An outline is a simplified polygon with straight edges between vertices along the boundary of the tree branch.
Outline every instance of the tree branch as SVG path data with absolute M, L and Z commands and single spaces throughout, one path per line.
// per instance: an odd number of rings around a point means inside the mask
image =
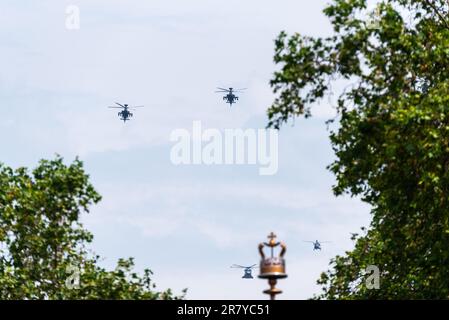
M 449 29 L 449 23 L 444 17 L 438 10 L 434 4 L 429 0 L 425 0 L 425 1 L 434 11 L 438 16 L 443 23 L 444 23 L 446 28 Z

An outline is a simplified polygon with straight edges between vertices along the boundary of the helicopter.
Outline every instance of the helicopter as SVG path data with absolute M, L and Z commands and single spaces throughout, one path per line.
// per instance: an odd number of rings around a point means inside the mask
M 217 93 L 227 93 L 225 94 L 227 95 L 223 96 L 223 100 L 230 104 L 231 108 L 233 103 L 234 105 L 239 99 L 240 98 L 233 93 L 241 92 L 244 90 L 246 90 L 246 88 L 239 89 L 235 89 L 235 91 L 232 87 L 228 89 L 218 87 L 216 88 L 220 90 L 218 91 L 214 91 Z
M 118 114 L 119 118 L 125 122 L 131 120 L 129 119 L 133 117 L 133 113 L 129 111 L 135 108 L 140 108 L 145 106 L 135 106 L 129 107 L 128 104 L 121 104 L 117 102 L 115 103 L 119 106 L 110 106 L 107 108 L 114 108 L 123 109 L 122 111 L 118 112 Z
M 247 267 L 235 264 L 234 264 L 230 267 L 233 268 L 243 268 L 244 270 L 244 275 L 241 277 L 244 279 L 253 279 L 252 273 L 252 269 L 257 268 L 255 263 L 251 266 Z
M 316 250 L 320 250 L 321 252 L 321 244 L 326 243 L 331 243 L 328 241 L 321 241 L 321 242 L 317 240 L 315 241 L 305 241 L 303 242 L 308 242 L 313 244 L 313 249 L 314 251 Z

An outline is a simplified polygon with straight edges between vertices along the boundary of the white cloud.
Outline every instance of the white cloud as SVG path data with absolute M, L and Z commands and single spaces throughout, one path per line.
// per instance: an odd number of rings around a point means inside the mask
M 22 35 L 0 52 L 1 60 L 6 61 L 0 82 L 17 89 L 31 97 L 36 91 L 45 92 L 54 101 L 32 107 L 44 110 L 48 107 L 55 108 L 49 116 L 40 120 L 39 127 L 48 127 L 55 121 L 66 130 L 65 134 L 55 137 L 49 132 L 42 132 L 47 138 L 42 138 L 42 147 L 46 147 L 45 142 L 58 139 L 68 152 L 86 156 L 92 153 L 129 150 L 138 146 L 156 145 L 166 141 L 171 129 L 189 127 L 193 120 L 200 119 L 210 127 L 221 128 L 234 128 L 242 126 L 254 117 L 264 116 L 273 98 L 268 82 L 272 73 L 273 38 L 281 29 L 301 30 L 304 21 L 316 21 L 309 18 L 311 10 L 317 12 L 322 5 L 318 1 L 299 4 L 295 1 L 253 3 L 223 2 L 224 6 L 198 0 L 185 5 L 184 1 L 170 2 L 154 1 L 150 2 L 128 1 L 126 5 L 107 1 L 79 1 L 75 3 L 81 9 L 81 28 L 78 32 L 65 30 L 65 6 L 73 3 L 68 1 L 56 5 L 51 1 L 43 1 L 35 7 L 34 15 L 11 5 L 2 4 L 2 12 L 7 13 L 2 21 L 3 29 L 14 30 Z M 135 121 L 125 129 L 111 110 L 105 107 L 117 100 L 134 104 L 144 104 L 148 108 L 137 111 Z M 237 107 L 231 109 L 221 101 L 221 97 L 213 92 L 216 86 L 248 86 Z M 81 95 L 86 96 L 82 104 L 76 103 L 72 97 Z M 27 125 L 37 127 L 31 119 Z
M 244 184 L 237 187 L 233 184 L 223 184 L 219 186 L 187 184 L 175 186 L 168 184 L 161 184 L 159 180 L 156 185 L 127 185 L 102 187 L 103 202 L 88 221 L 104 224 L 111 223 L 128 224 L 134 227 L 148 237 L 168 237 L 186 228 L 205 235 L 221 246 L 237 246 L 247 243 L 248 238 L 256 236 L 260 231 L 252 229 L 249 234 L 245 226 L 255 219 L 268 223 L 272 216 L 271 212 L 245 213 L 243 209 L 229 207 L 232 212 L 223 212 L 223 208 L 218 210 L 225 203 L 250 203 L 257 204 L 257 208 L 267 208 L 274 211 L 279 222 L 275 224 L 281 232 L 291 236 L 297 234 L 305 240 L 349 240 L 349 232 L 354 232 L 367 223 L 369 208 L 356 199 L 342 198 L 334 198 L 332 194 L 325 195 L 322 190 L 309 190 L 273 185 L 261 186 L 257 184 Z M 221 214 L 226 214 L 233 222 L 237 217 L 242 226 L 237 226 L 233 223 L 223 225 Z M 239 235 L 240 230 L 245 230 L 246 236 Z M 331 236 L 340 235 L 337 239 L 326 239 Z M 211 208 L 206 212 L 204 208 Z

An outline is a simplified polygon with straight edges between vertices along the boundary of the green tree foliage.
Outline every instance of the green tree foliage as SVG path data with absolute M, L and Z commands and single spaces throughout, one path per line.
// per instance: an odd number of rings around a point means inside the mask
M 331 85 L 337 81 L 346 85 L 336 101 L 339 122 L 331 132 L 330 138 L 337 158 L 328 168 L 336 175 L 335 195 L 347 193 L 361 198 L 372 206 L 372 221 L 370 227 L 354 239 L 356 243 L 353 250 L 333 259 L 330 270 L 322 274 L 319 284 L 323 286 L 321 298 L 336 299 L 382 298 L 391 299 L 449 298 L 449 67 L 449 2 L 445 0 L 392 0 L 379 2 L 376 17 L 365 0 L 335 0 L 323 10 L 333 24 L 333 35 L 327 38 L 313 38 L 296 34 L 289 36 L 282 31 L 275 43 L 275 61 L 280 67 L 270 83 L 278 97 L 268 111 L 269 126 L 278 128 L 290 118 L 300 115 L 310 116 L 310 105 L 324 97 L 332 90 Z M 370 264 L 380 268 L 380 289 L 367 289 L 364 270 Z
M 0 163 L 0 299 L 168 299 L 183 298 L 173 296 L 170 290 L 163 292 L 154 292 L 155 287 L 150 278 L 151 270 L 145 270 L 143 276 L 133 272 L 134 263 L 132 258 L 119 260 L 115 270 L 108 271 L 98 265 L 100 257 L 91 253 L 87 247 L 93 238 L 92 234 L 85 230 L 79 220 L 82 213 L 89 212 L 89 207 L 102 199 L 90 183 L 80 161 L 76 160 L 69 166 L 64 165 L 62 158 L 58 157 L 53 161 L 42 160 L 37 167 L 31 172 L 25 168 L 14 170 Z

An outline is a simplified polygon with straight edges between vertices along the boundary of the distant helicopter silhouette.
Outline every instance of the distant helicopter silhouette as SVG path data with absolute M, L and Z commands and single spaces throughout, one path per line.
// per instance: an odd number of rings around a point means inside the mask
M 107 108 L 114 108 L 123 109 L 122 111 L 118 112 L 118 114 L 119 118 L 125 122 L 131 120 L 129 119 L 133 117 L 133 113 L 128 110 L 131 110 L 136 108 L 140 108 L 145 106 L 137 106 L 129 107 L 128 104 L 123 104 L 123 105 L 117 102 L 115 103 L 119 106 L 110 106 Z
M 351 235 L 351 240 L 356 240 L 359 234 L 357 233 L 350 233 Z
M 315 241 L 303 241 L 305 242 L 312 243 L 313 245 L 313 249 L 314 251 L 316 250 L 320 250 L 321 252 L 321 244 L 326 243 L 331 243 L 328 241 L 321 241 L 321 242 L 317 240 Z
M 244 270 L 244 275 L 241 277 L 244 279 L 253 279 L 252 273 L 252 269 L 257 268 L 256 265 L 256 264 L 247 267 L 235 264 L 230 267 L 232 268 L 243 268 Z
M 238 89 L 234 90 L 232 87 L 228 89 L 218 87 L 216 88 L 220 90 L 218 91 L 214 91 L 217 93 L 226 93 L 226 94 L 223 98 L 223 100 L 230 104 L 231 108 L 233 103 L 234 105 L 239 99 L 240 98 L 233 93 L 241 92 L 244 90 L 246 90 L 246 88 Z

